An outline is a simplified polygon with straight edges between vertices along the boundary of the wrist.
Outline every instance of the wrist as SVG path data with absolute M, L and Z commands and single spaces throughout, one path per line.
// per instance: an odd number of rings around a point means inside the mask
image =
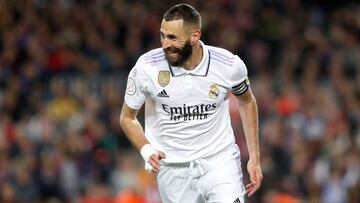
M 250 161 L 254 163 L 259 163 L 260 162 L 260 158 L 257 156 L 249 156 L 249 161 Z
M 146 163 L 149 161 L 150 156 L 154 154 L 156 155 L 158 154 L 156 150 L 151 146 L 152 145 L 148 143 L 148 144 L 143 145 L 140 151 L 140 153 L 142 157 Z

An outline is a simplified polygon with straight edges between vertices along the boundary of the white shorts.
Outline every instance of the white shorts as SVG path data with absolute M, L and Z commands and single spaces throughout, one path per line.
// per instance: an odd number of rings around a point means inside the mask
M 160 195 L 163 203 L 244 203 L 245 190 L 242 181 L 242 174 L 240 158 L 240 153 L 236 145 L 212 157 L 193 161 L 188 163 L 171 164 L 162 162 L 160 171 L 157 177 Z

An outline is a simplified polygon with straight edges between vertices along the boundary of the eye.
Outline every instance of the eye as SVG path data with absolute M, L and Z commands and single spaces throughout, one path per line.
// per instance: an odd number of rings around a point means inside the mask
M 167 38 L 171 40 L 176 40 L 178 38 L 174 35 L 168 35 Z
M 166 39 L 170 40 L 175 41 L 178 39 L 176 35 L 174 34 L 166 34 L 166 35 L 162 32 L 160 30 L 160 36 L 162 40 L 166 38 Z

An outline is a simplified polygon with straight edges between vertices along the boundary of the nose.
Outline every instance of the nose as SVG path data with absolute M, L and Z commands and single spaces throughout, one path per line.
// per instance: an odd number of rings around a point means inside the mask
M 167 49 L 167 48 L 171 47 L 171 41 L 169 39 L 165 38 L 162 40 L 162 47 L 163 49 Z

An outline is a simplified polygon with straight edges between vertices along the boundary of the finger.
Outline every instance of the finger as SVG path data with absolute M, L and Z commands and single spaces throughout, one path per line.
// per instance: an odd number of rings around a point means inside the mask
M 250 190 L 254 187 L 254 183 L 250 183 L 246 185 L 246 190 Z
M 149 160 L 149 162 L 153 167 L 155 169 L 158 171 L 160 171 L 160 159 L 159 161 L 158 156 L 154 155 L 152 155 Z
M 244 193 L 249 194 L 250 193 L 253 187 L 253 184 L 251 183 L 249 184 L 247 184 L 246 187 L 246 192 Z
M 253 195 L 260 187 L 260 182 L 254 182 L 249 185 L 252 185 L 247 188 L 247 192 L 249 197 Z
M 247 190 L 248 197 L 250 197 L 255 193 L 256 189 L 256 185 L 257 184 L 253 183 L 251 185 Z
M 252 188 L 254 184 L 255 183 L 250 183 L 246 185 L 246 189 Z
M 157 175 L 159 172 L 159 170 L 155 168 L 153 168 L 152 170 L 152 174 L 153 173 Z
M 160 170 L 160 165 L 158 159 L 157 161 L 153 159 L 150 158 L 149 161 L 149 163 L 153 168 L 154 169 L 158 171 Z
M 250 191 L 249 189 L 248 196 L 249 197 L 251 197 L 255 192 L 254 188 L 253 190 L 252 188 Z
M 163 159 L 167 158 L 166 157 L 165 153 L 161 151 L 158 151 L 158 156 L 160 160 Z
M 248 193 L 248 197 L 250 197 L 257 191 L 259 187 L 255 186 L 251 188 Z
M 151 155 L 149 161 L 152 160 L 156 165 L 160 165 L 160 162 L 158 156 L 154 154 L 155 155 Z
M 149 163 L 151 168 L 151 172 L 155 174 L 159 172 L 159 169 L 160 167 L 156 165 L 152 159 L 150 159 L 148 163 Z
M 153 174 L 157 175 L 158 173 L 158 171 L 154 169 L 152 171 Z

